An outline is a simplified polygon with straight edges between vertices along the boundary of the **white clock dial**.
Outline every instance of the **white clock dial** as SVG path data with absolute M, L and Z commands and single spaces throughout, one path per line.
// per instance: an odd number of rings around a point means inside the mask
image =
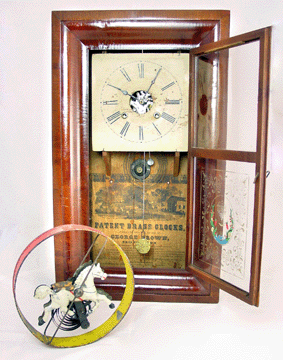
M 100 106 L 105 121 L 109 127 L 113 132 L 127 141 L 139 143 L 145 143 L 154 141 L 164 136 L 176 126 L 181 113 L 183 101 L 181 90 L 177 80 L 165 67 L 155 63 L 147 61 L 139 61 L 126 64 L 117 68 L 106 80 L 101 93 Z
M 94 91 L 92 104 L 93 108 L 93 150 L 124 151 L 143 151 L 165 151 L 165 147 L 171 144 L 172 150 L 167 148 L 166 151 L 177 151 L 179 144 L 183 144 L 187 137 L 188 87 L 187 77 L 179 69 L 181 63 L 188 61 L 188 57 L 180 59 L 177 54 L 141 54 L 119 55 L 119 61 L 112 61 L 111 65 L 104 65 L 104 75 L 98 73 L 93 78 L 97 85 L 93 87 Z M 104 134 L 104 145 L 101 149 L 101 138 Z M 111 59 L 117 59 L 112 53 Z

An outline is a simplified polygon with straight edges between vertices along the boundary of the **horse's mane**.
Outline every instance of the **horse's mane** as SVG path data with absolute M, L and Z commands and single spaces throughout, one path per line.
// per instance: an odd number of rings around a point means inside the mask
M 88 266 L 92 265 L 92 260 L 90 260 L 90 261 L 79 266 L 72 277 L 69 279 L 74 285 L 74 283 L 79 276 L 83 270 L 85 270 Z

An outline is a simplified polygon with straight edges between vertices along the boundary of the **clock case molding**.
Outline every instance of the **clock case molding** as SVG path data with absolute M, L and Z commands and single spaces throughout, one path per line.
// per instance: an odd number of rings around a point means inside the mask
M 188 259 L 192 259 L 193 217 L 193 162 L 196 157 L 254 162 L 258 172 L 255 199 L 255 208 L 263 210 L 265 184 L 268 101 L 269 60 L 270 54 L 270 29 L 251 33 L 242 39 L 229 40 L 230 12 L 221 10 L 183 11 L 56 11 L 52 13 L 52 116 L 54 225 L 69 224 L 77 224 L 90 225 L 90 197 L 89 174 L 90 142 L 90 105 L 89 101 L 90 81 L 90 52 L 94 50 L 122 50 L 155 48 L 176 51 L 180 49 L 190 50 L 192 75 L 191 80 L 190 101 L 194 100 L 195 79 L 194 68 L 195 58 L 203 52 L 213 51 L 213 41 L 220 40 L 220 50 L 255 39 L 260 39 L 262 56 L 260 72 L 260 89 L 257 151 L 253 153 L 223 150 L 196 149 L 193 145 L 194 125 L 191 121 L 191 138 L 189 142 L 188 163 L 189 167 L 188 194 L 188 204 L 187 249 Z M 263 211 L 254 211 L 254 232 L 250 292 L 245 292 L 221 280 L 216 276 L 205 273 L 189 261 L 186 270 L 173 270 L 135 269 L 136 287 L 134 300 L 143 301 L 204 302 L 218 303 L 219 295 L 219 288 L 225 290 L 250 304 L 258 305 L 260 263 L 261 255 L 263 224 Z M 55 261 L 57 281 L 68 278 L 77 267 L 87 250 L 91 240 L 89 235 L 72 232 L 55 237 Z M 121 274 L 116 280 L 114 298 L 120 299 L 123 292 L 123 270 L 116 268 L 116 274 Z M 224 60 L 222 71 L 221 91 L 222 109 L 225 114 L 226 89 L 225 64 Z M 191 119 L 196 116 L 194 107 L 191 105 Z M 163 290 L 156 290 L 160 285 Z

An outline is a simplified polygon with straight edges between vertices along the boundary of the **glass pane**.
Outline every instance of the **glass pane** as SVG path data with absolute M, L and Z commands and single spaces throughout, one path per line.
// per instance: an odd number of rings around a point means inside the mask
M 201 56 L 197 58 L 197 125 L 195 130 L 196 132 L 196 146 L 203 148 L 218 148 L 219 128 L 219 121 L 217 121 L 217 117 L 218 85 L 218 75 L 219 53 L 213 53 L 207 55 Z
M 255 170 L 254 164 L 229 161 L 220 161 L 205 159 L 197 159 L 196 164 L 196 200 L 195 204 L 196 220 L 197 218 L 194 235 L 194 257 L 193 261 L 195 265 L 208 273 L 216 276 L 246 291 L 249 291 L 251 256 L 252 236 L 252 228 L 254 197 L 254 186 L 253 181 Z
M 197 107 L 196 132 L 195 143 L 197 147 L 206 148 L 251 151 L 256 151 L 257 125 L 258 80 L 259 68 L 259 42 L 255 41 L 250 43 L 227 50 L 227 49 L 199 56 L 196 63 L 197 71 Z

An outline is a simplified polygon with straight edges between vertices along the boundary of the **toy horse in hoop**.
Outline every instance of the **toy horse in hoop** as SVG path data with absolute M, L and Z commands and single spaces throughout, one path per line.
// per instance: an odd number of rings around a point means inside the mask
M 107 275 L 101 268 L 99 263 L 93 264 L 91 261 L 79 267 L 74 274 L 74 276 L 67 281 L 56 283 L 50 286 L 44 285 L 40 285 L 35 289 L 34 296 L 37 299 L 43 299 L 48 295 L 50 295 L 50 301 L 44 305 L 44 310 L 42 315 L 38 319 L 38 324 L 42 325 L 47 322 L 47 321 L 51 313 L 53 319 L 55 314 L 59 314 L 60 311 L 66 314 L 60 322 L 59 327 L 64 330 L 74 330 L 80 326 L 85 329 L 89 327 L 87 316 L 95 310 L 99 306 L 101 301 L 105 301 L 112 310 L 116 306 L 111 302 L 112 298 L 104 291 L 95 287 L 93 279 L 98 278 L 105 280 Z M 66 319 L 64 318 L 68 315 Z

